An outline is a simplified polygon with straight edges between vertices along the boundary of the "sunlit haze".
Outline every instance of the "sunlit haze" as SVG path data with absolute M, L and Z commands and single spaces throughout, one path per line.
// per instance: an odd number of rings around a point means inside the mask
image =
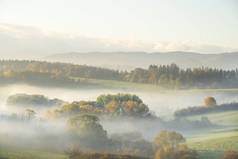
M 207 1 L 187 0 L 122 0 L 118 1 L 114 0 L 86 0 L 88 1 L 80 0 L 20 0 L 0 0 L 0 43 L 6 45 L 0 45 L 1 56 L 11 57 L 15 54 L 18 58 L 20 53 L 25 56 L 39 57 L 55 53 L 73 52 L 110 51 L 136 51 L 155 52 L 178 51 L 185 51 L 205 53 L 216 53 L 237 51 L 238 37 L 238 2 L 235 0 L 211 0 Z
M 238 28 L 238 0 L 0 0 L 0 159 L 238 159 Z

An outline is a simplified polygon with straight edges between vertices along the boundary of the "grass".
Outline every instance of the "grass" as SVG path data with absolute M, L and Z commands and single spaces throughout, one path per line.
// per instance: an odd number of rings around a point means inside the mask
M 222 150 L 220 151 L 229 150 L 238 150 L 238 111 L 228 111 L 230 112 L 226 112 L 210 113 L 201 115 L 197 115 L 190 117 L 187 118 L 191 120 L 196 120 L 201 118 L 202 116 L 206 116 L 211 122 L 222 126 L 212 130 L 207 131 L 209 132 L 204 132 L 198 135 L 193 136 L 188 138 L 188 143 L 190 147 L 200 150 Z
M 217 159 L 222 158 L 224 151 L 231 150 L 238 150 L 238 130 L 227 130 L 229 131 L 213 132 L 212 132 L 198 136 L 189 138 L 187 141 L 188 146 L 193 149 L 197 150 L 199 157 L 199 159 Z
M 205 134 L 198 136 L 193 137 L 188 139 L 188 143 L 189 147 L 193 148 L 197 150 L 211 150 L 215 151 L 234 150 L 238 150 L 238 130 L 232 130 L 234 131 L 216 132 Z
M 17 147 L 9 147 L 3 146 L 5 147 L 0 146 L 0 159 L 68 159 L 68 156 L 67 158 L 66 154 L 58 152 L 52 152 L 40 150 L 37 150 L 25 149 Z
M 188 137 L 187 142 L 188 146 L 193 149 L 197 150 L 199 155 L 199 159 L 217 159 L 222 158 L 224 151 L 231 150 L 238 150 L 238 111 L 230 111 L 228 112 L 223 112 L 211 113 L 200 115 L 195 115 L 187 118 L 191 120 L 195 120 L 199 119 L 203 116 L 206 116 L 212 122 L 218 125 L 222 125 L 223 126 L 206 132 L 205 132 L 192 136 Z
M 103 88 L 110 88 L 119 89 L 117 88 L 124 89 L 133 89 L 137 90 L 150 91 L 165 90 L 165 89 L 157 85 L 148 84 L 138 83 L 122 81 L 111 80 L 107 80 L 91 79 L 86 79 L 80 78 L 80 81 L 84 83 L 94 84 L 95 85 L 99 86 Z
M 223 89 L 225 88 L 219 89 L 206 89 L 208 88 L 201 89 L 197 88 L 185 89 L 169 89 L 162 87 L 158 85 L 141 83 L 129 82 L 125 81 L 109 80 L 92 79 L 84 78 L 80 78 L 80 81 L 83 83 L 92 84 L 99 87 L 106 88 L 119 89 L 117 88 L 125 89 L 129 89 L 141 91 L 153 91 L 158 92 L 156 91 L 163 92 L 179 91 L 182 92 L 191 93 L 210 92 L 228 92 L 233 93 L 238 92 L 238 88 L 233 88 Z
M 223 155 L 223 152 L 217 151 L 198 151 L 198 155 L 199 159 L 221 159 Z

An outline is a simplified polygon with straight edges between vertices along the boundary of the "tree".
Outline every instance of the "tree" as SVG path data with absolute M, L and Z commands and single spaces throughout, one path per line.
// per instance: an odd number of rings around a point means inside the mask
M 106 112 L 108 112 L 112 114 L 134 116 L 143 116 L 148 115 L 149 110 L 148 106 L 143 103 L 143 102 L 138 96 L 129 94 L 119 94 L 121 93 L 114 95 L 107 94 L 109 95 L 100 95 L 97 99 L 97 103 L 105 108 Z
M 196 159 L 197 157 L 196 152 L 188 149 L 188 147 L 184 144 L 183 144 L 185 141 L 185 139 L 181 134 L 174 131 L 169 131 L 163 130 L 157 135 L 154 141 L 155 151 L 156 149 L 155 158 L 156 159 Z
M 156 137 L 154 143 L 157 148 L 169 147 L 173 148 L 177 148 L 181 142 L 182 143 L 185 142 L 185 139 L 181 134 L 174 131 L 168 131 L 164 130 L 160 132 Z
M 70 118 L 68 124 L 69 124 L 69 128 L 74 131 L 83 136 L 87 136 L 96 135 L 98 137 L 106 137 L 107 133 L 106 132 L 100 124 L 99 122 L 99 118 L 97 116 L 86 114 L 82 115 L 80 115 Z
M 216 106 L 217 105 L 216 101 L 214 97 L 209 96 L 205 98 L 204 101 L 205 106 L 209 107 L 212 106 Z
M 80 115 L 73 117 L 68 120 L 68 126 L 70 131 L 72 135 L 74 140 L 77 139 L 83 144 L 79 146 L 84 146 L 90 148 L 96 148 L 105 146 L 108 138 L 107 137 L 107 133 L 103 128 L 99 122 L 99 118 L 97 116 L 86 114 L 82 115 Z
M 26 118 L 29 120 L 33 119 L 35 117 L 36 113 L 34 110 L 30 109 L 26 109 L 25 111 L 26 115 Z
M 106 111 L 110 113 L 115 113 L 118 108 L 118 103 L 114 100 L 105 105 Z

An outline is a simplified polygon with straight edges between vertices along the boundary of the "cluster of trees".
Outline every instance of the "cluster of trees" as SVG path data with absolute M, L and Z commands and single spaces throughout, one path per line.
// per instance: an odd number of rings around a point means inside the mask
M 238 103 L 232 103 L 217 105 L 216 99 L 215 98 L 211 96 L 206 96 L 208 97 L 204 98 L 204 106 L 198 106 L 190 107 L 178 110 L 174 112 L 175 117 L 181 117 L 186 116 L 197 115 L 209 113 L 214 112 L 220 112 L 227 111 L 238 110 Z M 203 120 L 201 121 L 205 122 L 208 120 Z M 176 120 L 178 120 L 177 118 Z
M 196 87 L 209 88 L 234 87 L 238 87 L 238 70 L 226 70 L 207 68 L 203 68 L 205 67 L 190 69 L 191 68 L 183 69 L 179 68 L 176 64 L 166 65 L 156 66 L 158 65 L 150 65 L 148 69 L 137 68 L 131 71 L 121 71 L 113 70 L 102 68 L 82 65 L 78 65 L 63 63 L 54 63 L 35 61 L 24 61 L 12 60 L 6 61 L 2 60 L 0 63 L 0 81 L 13 80 L 15 81 L 20 80 L 25 80 L 29 82 L 37 81 L 39 77 L 43 81 L 49 80 L 53 78 L 57 81 L 68 83 L 75 83 L 79 82 L 79 78 L 87 78 L 109 80 L 116 80 L 132 82 L 145 83 L 158 85 L 170 88 L 183 88 Z
M 30 110 L 35 108 L 57 106 L 61 106 L 57 108 L 49 109 L 45 115 L 49 119 L 53 119 L 66 118 L 74 116 L 86 114 L 90 114 L 95 115 L 106 120 L 113 120 L 116 122 L 123 122 L 124 119 L 128 122 L 131 122 L 139 127 L 145 127 L 140 123 L 148 122 L 150 128 L 157 127 L 160 125 L 165 128 L 180 130 L 185 129 L 193 129 L 198 128 L 203 129 L 214 126 L 208 119 L 204 119 L 193 121 L 188 120 L 180 118 L 173 119 L 175 120 L 164 121 L 157 116 L 150 112 L 148 107 L 138 96 L 131 94 L 114 94 L 101 95 L 94 101 L 75 101 L 71 103 L 65 102 L 59 99 L 50 99 L 42 95 L 35 95 L 19 94 L 8 96 L 7 105 L 19 106 L 22 110 L 28 109 Z M 16 114 L 8 118 L 11 119 L 22 119 Z M 28 111 L 27 116 L 32 116 L 32 119 L 35 114 L 35 112 L 30 115 L 29 114 L 34 111 Z
M 232 103 L 228 104 L 223 104 L 215 106 L 203 107 L 205 106 L 198 106 L 190 107 L 178 110 L 173 114 L 177 117 L 182 117 L 186 116 L 197 115 L 209 113 L 214 112 L 222 112 L 227 111 L 238 110 L 238 103 Z
M 205 67 L 190 69 L 191 68 L 185 69 L 183 69 L 179 68 L 176 64 L 172 64 L 170 65 L 163 65 L 159 66 L 155 65 L 151 65 L 148 69 L 144 69 L 138 68 L 128 73 L 125 73 L 124 80 L 134 82 L 147 83 L 156 84 L 168 87 L 184 88 L 189 87 L 211 87 L 209 88 L 218 87 L 230 87 L 234 86 L 237 87 L 238 85 L 238 70 L 226 70 L 207 68 L 203 68 Z
M 99 119 L 97 116 L 89 114 L 82 114 L 84 115 L 79 115 L 72 117 L 68 120 L 68 129 L 69 131 L 71 144 L 73 144 L 73 148 L 71 154 L 74 157 L 76 152 L 78 157 L 80 155 L 84 156 L 86 154 L 82 153 L 78 154 L 78 150 L 94 152 L 108 152 L 114 154 L 118 154 L 127 155 L 129 154 L 135 156 L 147 156 L 147 157 L 152 155 L 152 146 L 150 142 L 146 141 L 143 139 L 139 138 L 133 141 L 129 139 L 127 140 L 120 140 L 120 138 L 110 137 L 109 137 L 107 132 L 102 126 L 99 121 Z
M 24 113 L 18 114 L 14 113 L 10 114 L 0 114 L 0 120 L 3 121 L 3 120 L 8 121 L 31 121 L 36 118 L 36 114 L 38 114 L 32 109 L 26 109 L 22 112 Z
M 96 116 L 83 114 L 79 116 L 73 117 L 68 121 L 69 129 L 73 137 L 73 141 L 77 141 L 77 145 L 76 150 L 90 150 L 96 152 L 109 152 L 115 154 L 122 154 L 118 156 L 113 156 L 116 158 L 141 158 L 139 157 L 126 156 L 129 154 L 135 156 L 139 156 L 147 158 L 162 159 L 184 159 L 186 156 L 186 159 L 197 159 L 197 155 L 195 151 L 191 150 L 186 146 L 185 142 L 185 138 L 179 133 L 172 131 L 161 131 L 156 137 L 153 143 L 151 143 L 142 139 L 136 134 L 132 134 L 132 139 L 117 136 L 113 138 L 108 138 L 107 133 L 100 124 L 99 120 Z M 79 151 L 71 151 L 70 155 L 72 159 L 80 158 L 88 158 L 96 155 L 99 156 L 106 156 L 105 159 L 110 155 L 106 153 L 100 155 L 97 153 L 92 153 L 86 154 Z
M 0 118 L 3 118 L 7 120 L 18 120 L 20 121 L 24 118 L 33 119 L 36 113 L 33 109 L 35 108 L 57 106 L 61 106 L 57 108 L 49 109 L 46 114 L 44 114 L 46 118 L 56 120 L 61 118 L 64 119 L 74 116 L 86 114 L 90 114 L 95 115 L 105 120 L 112 120 L 115 122 L 123 122 L 124 120 L 127 122 L 131 122 L 138 127 L 144 127 L 142 123 L 147 123 L 148 127 L 155 128 L 159 125 L 164 128 L 174 129 L 179 130 L 186 129 L 190 129 L 192 130 L 196 128 L 204 129 L 209 127 L 214 126 L 208 119 L 204 119 L 200 120 L 192 121 L 184 119 L 177 119 L 166 121 L 151 113 L 148 107 L 138 96 L 130 94 L 114 94 L 116 95 L 109 94 L 105 95 L 101 95 L 94 101 L 75 101 L 71 103 L 65 102 L 59 99 L 50 99 L 42 95 L 35 95 L 19 94 L 9 96 L 7 101 L 7 105 L 20 106 L 17 108 L 21 108 L 25 112 L 24 115 L 20 114 L 13 114 L 9 116 L 0 116 Z
M 192 150 L 189 149 L 185 143 L 186 139 L 179 133 L 173 131 L 169 131 L 163 130 L 157 135 L 154 141 L 155 153 L 155 159 L 196 159 L 198 158 L 196 151 Z
M 71 87 L 76 86 L 80 84 L 80 80 L 78 80 L 72 79 L 64 75 L 60 75 L 52 73 L 46 72 L 34 72 L 30 71 L 18 72 L 10 70 L 6 70 L 8 71 L 0 71 L 0 84 L 24 83 L 28 84 L 46 86 L 64 86 Z
M 103 128 L 99 122 L 99 118 L 96 116 L 88 114 L 83 114 L 85 115 L 81 115 L 75 116 L 73 117 L 68 120 L 68 125 L 71 136 L 73 143 L 77 145 L 76 146 L 80 145 L 81 147 L 95 149 L 102 149 L 106 147 L 107 147 L 107 139 L 108 141 L 107 133 Z M 75 142 L 73 141 L 76 141 L 76 143 Z
M 70 151 L 68 156 L 72 159 L 83 158 L 87 159 L 95 157 L 109 159 L 113 158 L 130 159 L 144 159 L 148 158 L 161 159 L 197 159 L 198 157 L 196 151 L 190 149 L 186 146 L 184 137 L 179 133 L 172 131 L 161 131 L 156 137 L 153 142 L 146 141 L 139 133 L 117 134 L 109 136 L 107 132 L 100 123 L 99 115 L 104 114 L 110 114 L 138 117 L 146 117 L 150 116 L 149 109 L 137 95 L 121 94 L 112 95 L 108 94 L 109 95 L 101 95 L 94 101 L 85 101 L 75 102 L 64 105 L 61 109 L 56 111 L 58 115 L 69 115 L 70 118 L 67 121 L 67 133 L 60 137 L 72 144 L 76 151 Z M 20 95 L 20 99 L 28 103 L 42 104 L 42 102 L 49 102 L 49 98 L 39 95 Z M 31 109 L 26 109 L 23 116 L 22 121 L 32 121 L 36 116 L 36 112 Z M 209 124 L 208 118 L 203 118 L 202 122 Z M 180 122 L 176 121 L 174 124 L 180 127 Z M 192 125 L 198 125 L 201 123 L 189 123 Z M 226 155 L 235 156 L 234 152 Z M 203 107 L 206 108 L 213 108 L 218 106 Z M 170 125 L 173 121 L 165 123 Z M 206 99 L 216 100 L 210 97 Z M 18 116 L 15 116 L 17 120 Z M 158 124 L 156 119 L 156 124 Z M 119 154 L 121 155 L 114 155 Z
M 7 101 L 7 105 L 14 106 L 29 106 L 33 107 L 42 106 L 60 106 L 64 104 L 65 104 L 65 102 L 61 100 L 56 98 L 54 99 L 50 99 L 42 95 L 36 95 L 20 94 L 16 94 L 8 97 Z
M 113 95 L 107 94 L 109 95 L 101 95 L 95 100 L 97 101 L 85 101 L 73 102 L 69 104 L 64 105 L 61 109 L 58 109 L 54 111 L 54 115 L 59 116 L 64 116 L 87 113 L 103 115 L 104 114 L 108 114 L 118 116 L 123 116 L 146 117 L 150 116 L 149 110 L 148 106 L 143 103 L 143 102 L 138 96 L 129 94 L 119 94 Z
M 77 65 L 66 63 L 53 63 L 41 61 L 29 61 L 25 60 L 21 61 L 17 60 L 0 60 L 0 71 L 5 72 L 9 71 L 20 72 L 30 72 L 45 73 L 49 73 L 58 76 L 74 77 L 89 78 L 102 79 L 106 79 L 115 80 L 120 79 L 120 74 L 118 71 L 102 68 L 83 65 Z

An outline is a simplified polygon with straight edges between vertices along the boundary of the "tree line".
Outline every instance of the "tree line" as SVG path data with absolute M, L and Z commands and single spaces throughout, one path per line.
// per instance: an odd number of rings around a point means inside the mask
M 53 83 L 62 80 L 61 83 L 72 83 L 77 84 L 80 82 L 80 78 L 93 79 L 110 80 L 114 80 L 132 82 L 140 83 L 151 84 L 157 85 L 169 88 L 188 88 L 192 87 L 201 88 L 231 88 L 238 87 L 238 69 L 230 70 L 226 70 L 211 68 L 204 67 L 196 68 L 191 68 L 183 69 L 175 64 L 156 66 L 158 65 L 151 65 L 146 69 L 141 68 L 137 68 L 131 71 L 121 71 L 89 66 L 83 65 L 78 65 L 66 63 L 53 63 L 41 61 L 13 60 L 0 60 L 0 80 L 8 78 L 8 80 L 14 78 L 17 80 L 30 79 L 34 77 L 45 79 L 55 81 L 51 83 Z M 23 78 L 19 78 L 20 75 Z M 31 80 L 33 81 L 37 79 Z
M 221 112 L 238 110 L 238 103 L 226 103 L 224 104 L 223 104 L 215 106 L 206 107 L 202 106 L 196 106 L 185 108 L 175 111 L 174 116 L 177 117 L 182 117 L 195 115 L 199 115 L 208 113 Z

